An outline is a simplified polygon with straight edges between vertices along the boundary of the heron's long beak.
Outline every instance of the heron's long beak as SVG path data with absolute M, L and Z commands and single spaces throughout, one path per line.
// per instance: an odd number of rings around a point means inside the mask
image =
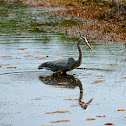
M 93 50 L 90 44 L 88 42 L 86 38 L 85 41 L 88 47 L 93 51 Z

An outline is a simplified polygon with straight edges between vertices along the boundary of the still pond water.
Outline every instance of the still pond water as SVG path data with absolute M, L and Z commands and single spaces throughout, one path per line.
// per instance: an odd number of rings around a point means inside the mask
M 63 8 L 32 8 L 25 6 L 20 3 L 7 4 L 4 2 L 0 2 L 0 125 L 3 126 L 78 126 L 104 126 L 104 124 L 111 123 L 120 126 L 124 126 L 126 123 L 126 111 L 116 111 L 122 109 L 126 110 L 126 55 L 125 46 L 122 44 L 103 44 L 101 40 L 98 44 L 96 40 L 89 40 L 94 51 L 90 51 L 84 44 L 80 44 L 83 50 L 83 58 L 81 66 L 79 68 L 69 72 L 67 76 L 53 76 L 53 73 L 44 69 L 39 71 L 37 67 L 43 62 L 72 56 L 73 57 L 78 58 L 78 51 L 76 45 L 78 38 L 74 39 L 69 38 L 68 36 L 59 32 L 55 33 L 53 29 L 57 29 L 59 23 L 63 25 L 69 24 L 78 25 L 85 22 L 74 19 L 63 18 L 58 16 L 51 16 L 47 15 L 48 12 L 52 12 Z M 90 105 L 84 110 L 86 103 L 90 102 Z M 95 119 L 93 120 L 85 120 L 87 119 Z

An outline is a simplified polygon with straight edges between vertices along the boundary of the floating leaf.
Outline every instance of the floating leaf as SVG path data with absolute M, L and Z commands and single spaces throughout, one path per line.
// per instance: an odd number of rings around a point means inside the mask
M 92 64 L 87 64 L 86 67 L 92 66 Z
M 70 111 L 57 111 L 54 113 L 68 113 Z
M 12 68 L 16 69 L 16 67 L 7 67 L 7 69 L 11 69 Z
M 2 66 L 6 66 L 10 64 L 0 64 L 1 68 Z
M 93 74 L 91 74 L 80 74 L 83 76 L 89 76 Z
M 57 121 L 50 121 L 50 123 L 56 123 L 65 122 L 69 122 L 71 120 L 59 120 Z
M 10 59 L 12 56 L 0 56 L 2 58 Z
M 20 58 L 14 58 L 17 59 L 22 59 Z
M 34 51 L 34 53 L 40 53 L 40 51 Z
M 78 105 L 73 105 L 70 107 L 78 107 Z
M 25 55 L 27 56 L 23 56 L 26 57 L 34 57 L 31 55 Z
M 32 53 L 30 52 L 24 52 L 27 53 Z
M 35 57 L 41 59 L 47 59 L 44 57 Z
M 70 111 L 57 111 L 53 112 L 48 112 L 44 114 L 49 114 L 62 113 L 68 113 Z
M 105 77 L 102 75 L 96 75 L 98 76 L 94 76 L 97 77 Z
M 126 110 L 122 109 L 118 109 L 117 111 L 126 111 Z
M 85 120 L 96 120 L 93 118 L 88 118 Z
M 115 64 L 105 64 L 111 66 L 117 65 Z
M 44 114 L 55 114 L 55 112 L 47 112 Z
M 26 50 L 28 48 L 17 48 L 20 50 Z
M 105 115 L 103 116 L 95 116 L 98 117 L 107 117 Z
M 115 125 L 112 123 L 105 123 L 107 124 L 103 124 L 106 125 Z
M 100 83 L 106 80 L 97 80 L 93 82 L 93 84 Z
M 126 79 L 126 77 L 121 78 L 124 79 Z

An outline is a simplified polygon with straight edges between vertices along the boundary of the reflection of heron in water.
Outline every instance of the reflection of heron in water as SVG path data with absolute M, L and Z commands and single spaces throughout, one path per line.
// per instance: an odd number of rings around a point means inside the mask
M 79 87 L 80 91 L 79 99 L 77 100 L 79 100 L 79 104 L 82 108 L 86 109 L 90 104 L 92 102 L 93 98 L 91 99 L 86 103 L 82 102 L 83 94 L 83 87 L 81 81 L 73 76 L 74 75 L 67 75 L 65 76 L 61 74 L 59 76 L 55 76 L 53 73 L 53 75 L 44 77 L 42 76 L 39 77 L 39 81 L 40 80 L 45 84 L 50 85 L 54 85 L 52 86 L 63 88 L 61 87 L 65 88 L 69 88 L 73 89 L 74 88 Z
M 77 67 L 81 65 L 82 59 L 82 49 L 80 47 L 80 42 L 82 41 L 86 43 L 88 47 L 92 50 L 91 46 L 90 45 L 85 37 L 81 37 L 78 42 L 77 46 L 79 51 L 79 57 L 77 61 L 75 58 L 72 57 L 63 59 L 61 59 L 53 61 L 46 62 L 41 64 L 38 68 L 38 69 L 42 69 L 45 68 L 51 70 L 55 72 L 63 72 L 63 74 L 66 74 L 66 72 L 72 70 Z

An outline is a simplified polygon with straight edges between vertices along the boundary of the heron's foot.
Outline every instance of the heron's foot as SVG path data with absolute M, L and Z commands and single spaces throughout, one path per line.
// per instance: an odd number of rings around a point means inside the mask
M 53 73 L 53 76 L 58 76 L 62 74 L 61 71 L 55 71 L 57 72 Z
M 63 70 L 62 75 L 67 75 L 66 71 L 64 71 Z

